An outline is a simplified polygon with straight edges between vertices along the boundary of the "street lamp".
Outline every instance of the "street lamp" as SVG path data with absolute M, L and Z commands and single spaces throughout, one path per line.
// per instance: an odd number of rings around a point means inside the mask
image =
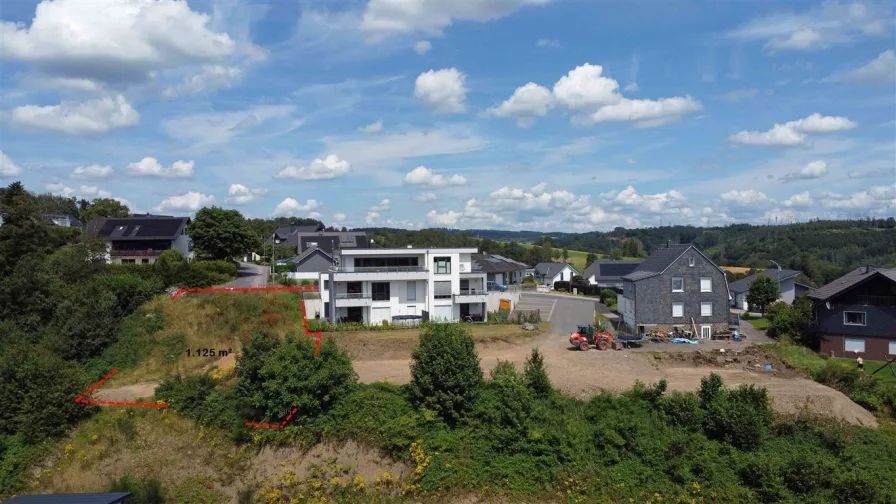
M 773 264 L 777 267 L 777 271 L 776 276 L 778 282 L 779 292 L 779 299 L 781 296 L 781 287 L 780 274 L 782 270 L 781 266 L 775 261 L 771 260 L 769 262 Z

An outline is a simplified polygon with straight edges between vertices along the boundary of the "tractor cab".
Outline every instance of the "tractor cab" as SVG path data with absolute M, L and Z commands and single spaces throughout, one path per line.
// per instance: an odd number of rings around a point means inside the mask
M 595 331 L 593 325 L 582 325 L 577 327 L 577 334 L 586 340 L 589 344 L 594 344 L 594 339 Z

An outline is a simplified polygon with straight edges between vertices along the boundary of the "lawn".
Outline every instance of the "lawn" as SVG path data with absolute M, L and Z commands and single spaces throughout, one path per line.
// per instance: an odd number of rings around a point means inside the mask
M 778 343 L 765 347 L 772 353 L 796 368 L 809 373 L 814 373 L 822 369 L 828 360 L 812 350 L 805 347 L 789 344 Z M 896 386 L 896 376 L 890 369 L 882 369 L 873 376 L 881 382 L 891 386 Z M 864 360 L 865 370 L 869 375 L 886 363 L 882 361 Z M 855 360 L 850 358 L 835 358 L 834 360 L 842 363 L 846 366 L 855 366 Z M 890 365 L 896 367 L 896 363 Z
M 764 317 L 756 317 L 748 315 L 743 315 L 740 317 L 744 320 L 748 321 L 752 326 L 758 330 L 765 331 L 769 328 L 770 323 L 768 319 Z
M 586 260 L 590 252 L 575 250 L 567 250 L 569 261 L 580 273 L 583 273 L 585 268 L 587 267 Z M 600 259 L 609 259 L 611 255 L 600 253 L 594 253 Z M 622 260 L 643 260 L 643 258 L 633 257 L 623 257 Z M 529 249 L 535 245 L 530 244 L 522 244 Z M 554 248 L 555 251 L 562 253 L 563 248 Z

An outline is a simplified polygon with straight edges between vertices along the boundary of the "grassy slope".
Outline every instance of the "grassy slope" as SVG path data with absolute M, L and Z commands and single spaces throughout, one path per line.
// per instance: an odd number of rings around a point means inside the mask
M 585 251 L 572 250 L 568 250 L 569 262 L 582 274 L 587 266 L 586 261 L 589 252 Z M 600 259 L 607 259 L 611 257 L 607 254 L 596 253 L 597 257 Z M 623 257 L 623 260 L 638 260 L 644 258 L 630 257 Z M 535 245 L 529 244 L 521 244 L 527 248 L 531 248 Z M 562 248 L 554 248 L 554 250 L 562 254 Z
M 796 368 L 809 373 L 814 373 L 822 369 L 828 360 L 822 357 L 817 353 L 805 347 L 785 344 L 768 345 L 770 351 Z M 890 386 L 896 387 L 896 375 L 890 370 L 885 368 L 873 375 L 879 381 Z M 865 372 L 870 374 L 885 364 L 885 362 L 865 360 Z M 855 366 L 855 360 L 846 358 L 835 358 L 834 360 L 850 367 Z M 890 366 L 896 367 L 896 362 Z
M 303 330 L 299 310 L 299 295 L 294 293 L 269 292 L 265 293 L 236 293 L 187 295 L 172 301 L 167 296 L 158 298 L 146 304 L 124 323 L 117 343 L 91 364 L 92 371 L 100 377 L 114 367 L 121 370 L 114 380 L 119 385 L 148 381 L 157 381 L 174 374 L 191 374 L 210 367 L 218 358 L 186 356 L 186 349 L 210 348 L 239 352 L 243 341 L 256 331 L 265 331 L 282 337 L 288 333 L 301 334 Z

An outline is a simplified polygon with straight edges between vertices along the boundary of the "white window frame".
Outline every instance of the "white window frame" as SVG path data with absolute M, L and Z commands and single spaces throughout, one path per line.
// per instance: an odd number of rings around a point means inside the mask
M 676 303 L 672 303 L 672 317 L 675 318 L 683 318 L 684 316 L 684 303 L 680 302 L 674 302 Z M 676 306 L 680 307 L 680 314 L 676 316 Z
M 856 338 L 844 337 L 844 352 L 865 353 L 865 349 L 866 347 L 864 338 Z
M 416 281 L 407 281 L 407 301 L 416 301 Z
M 711 317 L 713 314 L 713 303 L 711 302 L 701 302 L 701 317 Z M 709 314 L 705 313 L 705 309 L 708 305 L 709 309 Z
M 712 287 L 712 277 L 700 277 L 700 292 L 713 292 Z M 709 287 L 705 288 L 704 283 L 704 281 L 708 281 L 708 286 Z
M 701 339 L 711 339 L 712 337 L 712 326 L 708 325 L 701 325 L 700 328 L 700 335 Z
M 694 267 L 695 265 L 695 258 L 693 257 L 689 257 L 688 260 L 688 266 L 690 267 Z
M 860 311 L 855 311 L 849 310 L 851 311 L 843 311 L 843 325 L 856 326 L 867 326 L 867 316 L 866 312 Z M 847 322 L 847 313 L 861 313 L 863 316 L 863 323 L 851 323 Z
M 890 339 L 888 343 L 888 354 L 891 355 L 896 355 L 896 339 Z
M 672 292 L 684 292 L 684 277 L 672 277 Z M 675 284 L 676 280 L 680 280 L 681 284 L 680 290 L 675 288 Z

